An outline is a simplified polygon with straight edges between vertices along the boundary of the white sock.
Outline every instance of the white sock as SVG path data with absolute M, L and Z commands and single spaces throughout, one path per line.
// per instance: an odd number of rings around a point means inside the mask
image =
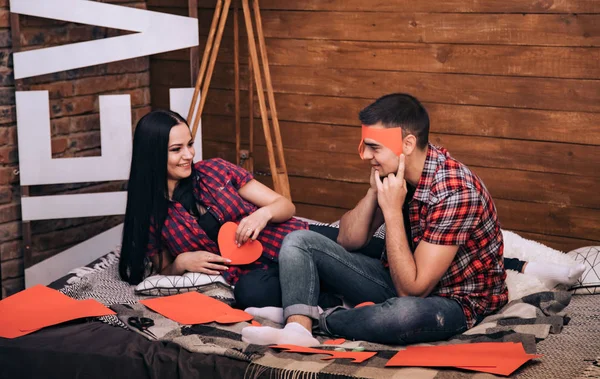
M 311 333 L 298 323 L 293 322 L 288 324 L 282 329 L 278 329 L 264 326 L 258 327 L 254 327 L 252 326 L 243 328 L 241 332 L 243 342 L 260 345 L 283 344 L 290 344 L 307 347 L 319 345 L 318 340 L 313 337 Z
M 585 265 L 581 264 L 577 264 L 572 266 L 563 266 L 558 264 L 538 262 L 528 262 L 524 270 L 524 274 L 532 275 L 537 277 L 541 281 L 549 288 L 553 288 L 560 284 L 568 286 L 575 284 L 585 270 Z
M 283 308 L 277 307 L 264 307 L 260 308 L 256 307 L 250 307 L 245 309 L 245 311 L 253 316 L 261 317 L 269 320 L 279 324 L 284 324 L 283 315 Z
M 256 307 L 250 307 L 245 309 L 245 313 L 246 312 L 254 316 L 262 317 L 271 321 L 279 324 L 283 324 L 284 322 L 283 308 L 277 307 L 264 307 L 260 308 Z M 320 307 L 318 307 L 319 314 L 323 313 L 323 309 Z

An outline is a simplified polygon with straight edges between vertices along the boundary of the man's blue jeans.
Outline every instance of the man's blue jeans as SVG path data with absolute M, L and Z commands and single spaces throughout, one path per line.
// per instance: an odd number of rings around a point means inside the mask
M 306 230 L 290 233 L 284 240 L 280 253 L 279 262 L 284 318 L 294 315 L 302 315 L 307 316 L 318 322 L 320 329 L 327 333 L 351 339 L 362 340 L 390 344 L 405 344 L 443 340 L 467 330 L 465 315 L 459 303 L 452 299 L 434 296 L 424 298 L 414 297 L 398 297 L 389 270 L 382 265 L 381 261 L 361 254 L 349 252 L 333 241 L 317 233 Z M 342 295 L 348 302 L 356 304 L 368 301 L 376 303 L 376 305 L 351 309 L 345 309 L 341 307 L 332 308 L 319 315 L 317 304 L 319 297 L 321 284 L 334 293 Z

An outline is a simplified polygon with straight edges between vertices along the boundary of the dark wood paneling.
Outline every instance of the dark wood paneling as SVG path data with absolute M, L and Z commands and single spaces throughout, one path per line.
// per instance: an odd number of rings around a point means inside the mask
M 600 82 L 596 80 L 589 80 L 511 77 L 404 72 L 392 72 L 365 70 L 282 66 L 272 66 L 271 71 L 275 91 L 280 93 L 338 97 L 364 98 L 360 107 L 368 104 L 383 93 L 404 92 L 413 94 L 426 103 L 434 103 L 518 108 L 559 111 L 600 112 Z M 151 66 L 155 72 L 166 72 L 165 67 L 173 67 L 166 75 L 153 79 L 153 83 L 171 86 L 181 85 L 183 78 L 188 76 L 187 71 L 180 70 L 180 66 L 186 66 L 184 62 L 153 61 Z M 233 64 L 217 65 L 213 78 L 211 89 L 233 89 Z M 247 89 L 246 77 L 243 76 L 241 82 L 242 89 Z M 242 76 L 247 74 L 247 66 L 241 66 Z
M 304 217 L 322 222 L 333 222 L 338 220 L 348 211 L 344 209 L 330 207 L 326 206 L 322 206 L 311 204 L 300 203 L 296 203 L 296 215 L 300 217 Z
M 511 77 L 458 74 L 447 74 L 408 72 L 395 72 L 353 69 L 332 69 L 315 67 L 271 66 L 271 72 L 275 92 L 286 93 L 362 98 L 370 99 L 378 97 L 385 93 L 404 92 L 410 93 L 425 102 L 472 105 L 569 111 L 600 112 L 600 81 L 594 80 Z M 212 82 L 214 88 L 233 89 L 233 65 L 226 64 L 216 67 Z M 245 75 L 241 83 L 243 89 L 247 89 Z M 246 66 L 240 70 L 246 75 Z
M 326 39 L 358 41 L 383 41 L 433 43 L 457 43 L 560 46 L 600 46 L 600 15 L 596 14 L 591 15 L 495 14 L 453 14 L 366 12 L 340 12 L 262 11 L 263 25 L 266 37 L 287 38 Z M 200 12 L 201 30 L 209 26 L 205 20 L 211 18 L 212 12 Z
M 550 204 L 543 204 L 497 199 L 495 201 L 501 222 L 504 228 L 511 230 L 525 231 L 540 234 L 583 239 L 598 239 L 598 209 L 592 209 L 569 207 L 563 207 Z
M 558 174 L 546 172 L 533 172 L 514 169 L 514 164 L 502 165 L 500 161 L 497 168 L 471 165 L 471 169 L 482 178 L 495 198 L 556 204 L 563 206 L 594 208 L 600 208 L 600 196 L 589 196 L 590 188 L 600 188 L 600 175 L 592 176 L 576 176 L 570 171 L 565 174 Z M 308 154 L 323 154 L 323 157 L 329 157 L 342 171 L 351 165 L 345 162 L 357 160 L 356 147 L 359 136 L 358 128 L 288 122 L 280 122 L 284 148 L 304 151 Z M 203 118 L 203 133 L 205 140 L 218 142 L 235 143 L 233 117 L 208 115 Z M 255 122 L 254 136 L 256 145 L 265 145 L 262 129 L 257 118 Z M 513 156 L 522 150 L 518 144 L 508 154 L 509 158 L 528 162 L 532 157 Z M 242 143 L 247 144 L 248 140 L 247 119 L 242 119 Z M 361 173 L 354 181 L 367 183 L 368 178 Z M 315 183 L 299 184 L 301 188 L 316 187 Z M 535 151 L 526 150 L 521 153 L 531 154 L 536 158 Z M 486 158 L 486 154 L 479 151 L 478 159 Z M 336 188 L 340 183 L 334 182 L 331 188 Z M 330 186 L 322 181 L 318 186 Z M 560 147 L 569 146 L 564 144 L 552 144 Z M 317 178 L 324 173 L 316 172 Z M 585 158 L 576 161 L 586 162 Z M 526 142 L 518 140 L 519 145 Z M 455 150 L 450 150 L 454 156 Z M 597 174 L 595 169 L 591 174 Z M 502 167 L 512 167 L 507 169 Z
M 600 145 L 600 113 L 550 111 L 457 105 L 453 104 L 438 104 L 424 102 L 430 115 L 432 132 L 444 134 L 471 135 L 524 140 L 550 141 L 583 144 Z M 308 95 L 286 94 L 276 94 L 278 116 L 283 120 L 330 125 L 359 126 L 358 111 L 370 103 L 371 99 L 359 99 Z M 207 100 L 207 114 L 232 115 L 233 91 L 212 89 Z M 247 101 L 245 91 L 242 95 L 242 102 Z M 243 109 L 247 109 L 247 104 L 243 103 Z
M 432 1 L 396 0 L 372 0 L 367 2 L 363 0 L 310 0 L 298 1 L 260 0 L 261 9 L 320 11 L 326 11 L 371 12 L 376 11 L 392 13 L 409 12 L 420 12 L 435 13 L 442 12 L 465 13 L 592 13 L 598 13 L 598 5 L 596 0 L 556 0 L 550 1 L 528 0 L 495 0 L 477 1 L 455 0 Z M 187 7 L 185 0 L 147 0 L 148 8 L 157 7 Z M 199 0 L 198 5 L 202 8 L 214 8 L 215 0 Z
M 430 138 L 431 143 L 448 148 L 452 155 L 467 165 L 495 168 L 506 168 L 543 173 L 551 173 L 569 175 L 576 175 L 596 178 L 600 177 L 600 155 L 598 146 L 547 142 L 538 142 L 470 136 L 467 144 L 464 136 L 431 133 Z M 360 128 L 281 122 L 283 143 L 286 148 L 326 153 L 322 159 L 329 153 L 336 153 L 336 162 L 343 162 L 342 156 L 349 155 L 352 159 L 357 157 L 357 148 L 360 137 Z M 215 120 L 215 124 L 220 126 L 213 131 L 207 118 L 204 125 L 204 134 L 210 139 L 232 142 L 235 134 L 231 132 L 230 120 Z M 264 144 L 262 131 L 258 125 L 255 129 L 256 144 Z
M 598 186 L 600 179 L 592 177 L 527 172 L 510 169 L 481 167 L 471 166 L 472 170 L 482 178 L 495 199 L 540 203 L 559 208 L 586 208 L 593 211 L 600 208 L 600 196 L 590 196 L 590 189 Z M 294 149 L 285 144 L 285 153 L 289 175 L 321 180 L 322 190 L 333 193 L 337 190 L 341 193 L 354 192 L 357 184 L 368 184 L 368 164 L 360 161 L 356 154 L 334 154 L 324 151 L 311 151 Z M 255 169 L 260 172 L 269 172 L 266 151 L 263 145 L 255 146 Z M 211 153 L 215 151 L 226 151 L 233 146 L 233 142 L 218 142 L 206 140 L 204 144 L 205 150 L 205 157 L 212 157 Z M 314 195 L 314 199 L 325 199 L 326 203 L 332 201 L 342 208 L 357 203 L 357 198 L 352 197 L 349 203 L 341 202 L 324 197 Z M 316 186 L 315 182 L 296 182 L 303 189 Z M 301 154 L 310 155 L 309 158 L 301 159 Z M 347 186 L 343 182 L 351 182 Z M 327 181 L 337 181 L 331 184 Z
M 431 141 L 436 144 L 448 148 L 457 159 L 469 165 L 499 168 L 509 167 L 515 169 L 539 172 L 558 173 L 570 175 L 600 176 L 600 147 L 594 146 L 547 142 L 539 142 L 477 137 L 473 136 L 468 137 L 436 134 L 431 134 Z
M 393 71 L 406 71 L 514 76 L 523 76 L 569 78 L 600 78 L 600 49 L 593 49 L 578 47 L 544 47 L 485 45 L 436 44 L 385 42 L 367 42 L 270 38 L 266 40 L 270 65 L 297 66 L 316 66 L 331 68 L 348 68 Z M 218 57 L 218 62 L 233 62 L 233 38 L 225 38 L 222 42 Z M 157 59 L 189 61 L 189 55 L 179 51 L 160 54 Z M 245 43 L 241 47 L 241 55 L 246 57 L 247 51 Z M 201 37 L 200 46 L 205 46 L 207 37 Z
M 596 246 L 600 245 L 600 240 L 579 239 L 554 236 L 532 233 L 524 231 L 514 231 L 518 234 L 525 238 L 537 241 L 550 247 L 563 252 L 568 252 L 577 248 L 585 246 Z
M 495 199 L 503 227 L 563 251 L 600 243 L 596 230 L 600 230 L 600 197 L 596 193 L 600 183 L 600 47 L 600 3 L 590 0 L 562 0 L 542 2 L 536 0 L 415 2 L 405 0 L 368 2 L 347 0 L 288 2 L 261 0 L 262 14 L 293 199 L 299 215 L 323 221 L 333 221 L 354 206 L 368 188 L 368 166 L 357 158 L 356 147 L 359 137 L 358 111 L 385 92 L 408 92 L 421 99 L 431 115 L 431 141 L 443 145 L 481 177 Z M 219 156 L 235 162 L 233 108 L 232 23 L 228 23 L 203 118 L 204 157 Z M 189 58 L 184 50 L 156 55 L 152 60 L 152 105 L 168 107 L 168 88 L 188 86 Z M 271 185 L 261 124 L 255 119 L 255 164 L 258 181 Z M 187 2 L 180 0 L 149 0 L 150 9 L 187 15 Z M 214 1 L 199 0 L 201 47 L 212 17 Z M 247 146 L 247 93 L 242 91 L 242 144 Z M 242 88 L 246 88 L 247 66 L 242 66 Z M 247 55 L 244 36 L 241 57 Z M 256 103 L 253 117 L 259 117 Z
M 543 46 L 600 46 L 600 14 L 509 14 L 487 13 L 469 14 L 453 13 L 445 14 L 404 11 L 400 13 L 386 12 L 377 9 L 377 12 L 339 12 L 273 11 L 263 9 L 261 13 L 265 37 L 292 39 L 294 38 L 357 41 L 382 41 L 432 43 L 456 43 Z M 201 33 L 208 34 L 213 13 L 213 9 L 200 9 L 199 16 Z M 154 10 L 166 13 L 187 15 L 187 9 L 172 7 L 159 7 Z M 227 28 L 224 35 L 232 35 L 231 28 Z M 230 15 L 228 25 L 232 24 Z

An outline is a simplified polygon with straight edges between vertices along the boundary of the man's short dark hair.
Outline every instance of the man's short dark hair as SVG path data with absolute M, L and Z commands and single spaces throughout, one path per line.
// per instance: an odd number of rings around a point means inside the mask
M 359 118 L 362 124 L 366 126 L 374 125 L 380 123 L 386 128 L 391 128 L 398 127 L 402 128 L 403 138 L 410 134 L 416 136 L 418 149 L 425 150 L 428 144 L 429 124 L 429 117 L 427 111 L 419 101 L 414 97 L 408 94 L 400 93 L 394 93 L 381 97 L 371 104 L 360 111 Z

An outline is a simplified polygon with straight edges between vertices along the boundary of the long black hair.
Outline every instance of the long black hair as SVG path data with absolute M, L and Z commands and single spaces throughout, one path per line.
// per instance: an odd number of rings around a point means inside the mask
M 161 231 L 167 215 L 168 203 L 167 168 L 169 135 L 172 127 L 181 123 L 187 124 L 184 118 L 175 112 L 167 110 L 155 110 L 142 117 L 137 124 L 134 134 L 131 167 L 128 185 L 127 203 L 125 216 L 119 267 L 119 272 L 121 279 L 132 284 L 138 284 L 144 278 L 146 252 L 149 238 L 150 222 L 152 222 L 156 233 L 156 241 L 160 244 Z M 181 196 L 181 188 L 186 188 L 185 195 L 185 203 L 193 202 L 191 176 L 179 182 L 177 195 Z M 185 204 L 186 208 L 191 204 Z

